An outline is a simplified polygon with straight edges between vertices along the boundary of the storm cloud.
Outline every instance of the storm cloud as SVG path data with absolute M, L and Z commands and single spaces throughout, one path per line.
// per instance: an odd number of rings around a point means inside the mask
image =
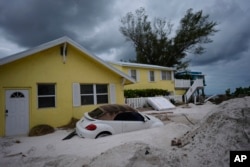
M 250 21 L 250 14 L 248 13 L 250 6 L 250 1 L 246 0 L 219 0 L 202 1 L 192 0 L 179 1 L 173 0 L 140 0 L 136 1 L 132 0 L 125 1 L 109 0 L 96 0 L 92 1 L 86 0 L 43 0 L 39 1 L 31 0 L 0 0 L 0 58 L 1 58 L 55 39 L 64 36 L 68 36 L 89 50 L 94 54 L 105 60 L 127 60 L 135 58 L 135 52 L 132 43 L 126 41 L 124 36 L 118 31 L 121 25 L 120 20 L 127 12 L 133 12 L 140 7 L 144 7 L 151 20 L 157 17 L 165 18 L 173 23 L 175 32 L 179 22 L 189 8 L 193 8 L 194 11 L 202 10 L 204 14 L 209 14 L 210 19 L 218 23 L 217 29 L 219 30 L 212 38 L 213 42 L 205 45 L 207 51 L 202 55 L 198 56 L 190 54 L 187 59 L 191 60 L 189 70 L 198 70 L 206 74 L 207 82 L 207 88 L 208 93 L 222 93 L 228 88 L 233 89 L 240 86 L 250 86 L 250 75 L 246 75 L 250 69 L 249 65 L 250 59 Z

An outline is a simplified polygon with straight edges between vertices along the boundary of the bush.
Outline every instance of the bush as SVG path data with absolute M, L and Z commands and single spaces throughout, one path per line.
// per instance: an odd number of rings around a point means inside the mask
M 161 96 L 166 96 L 170 94 L 168 91 L 169 90 L 159 89 L 132 89 L 134 90 L 130 89 L 128 90 L 124 90 L 124 94 L 125 98 L 129 98 L 144 97 L 150 97 L 159 96 L 163 95 Z
M 232 93 L 231 94 L 230 89 L 227 89 L 225 92 L 228 97 L 233 95 L 235 97 L 244 96 L 242 95 L 246 96 L 250 96 L 250 86 L 248 87 L 244 87 L 246 88 L 239 87 L 234 90 L 236 91 Z
M 250 87 L 246 88 L 248 87 L 244 88 L 240 87 L 238 89 L 237 87 L 234 93 L 234 94 L 236 97 L 242 95 L 248 95 L 249 97 L 250 93 Z

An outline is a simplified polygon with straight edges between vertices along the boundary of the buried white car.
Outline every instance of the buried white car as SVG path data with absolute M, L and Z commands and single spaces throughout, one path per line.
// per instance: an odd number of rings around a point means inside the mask
M 105 105 L 101 106 L 90 112 L 85 113 L 83 118 L 76 123 L 76 132 L 78 136 L 85 138 L 90 138 L 94 139 L 100 137 L 122 133 L 139 130 L 144 129 L 152 128 L 162 126 L 164 125 L 160 120 L 152 116 L 141 113 L 127 105 L 110 104 L 112 105 Z

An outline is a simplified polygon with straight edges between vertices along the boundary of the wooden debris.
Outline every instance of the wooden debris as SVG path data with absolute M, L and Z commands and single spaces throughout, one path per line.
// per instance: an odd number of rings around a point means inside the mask
M 17 153 L 11 154 L 4 156 L 7 157 L 12 157 L 21 155 L 22 157 L 26 157 L 26 155 L 21 152 Z

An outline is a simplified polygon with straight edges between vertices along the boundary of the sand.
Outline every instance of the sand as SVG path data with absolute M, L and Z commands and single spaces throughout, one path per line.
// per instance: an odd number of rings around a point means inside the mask
M 0 137 L 0 166 L 52 166 L 60 166 L 107 167 L 163 167 L 167 166 L 192 167 L 198 167 L 203 166 L 207 167 L 220 166 L 229 166 L 229 156 L 230 150 L 250 150 L 250 97 L 238 98 L 225 101 L 219 105 L 215 105 L 209 102 L 203 105 L 198 105 L 190 104 L 187 106 L 180 106 L 170 110 L 160 111 L 144 111 L 163 120 L 166 126 L 150 129 L 115 135 L 98 139 L 83 139 L 77 136 L 69 140 L 62 140 L 65 136 L 69 134 L 70 130 L 56 130 L 54 133 L 37 137 L 18 136 L 12 137 Z M 180 139 L 183 143 L 183 147 L 171 146 L 171 141 L 175 138 Z

